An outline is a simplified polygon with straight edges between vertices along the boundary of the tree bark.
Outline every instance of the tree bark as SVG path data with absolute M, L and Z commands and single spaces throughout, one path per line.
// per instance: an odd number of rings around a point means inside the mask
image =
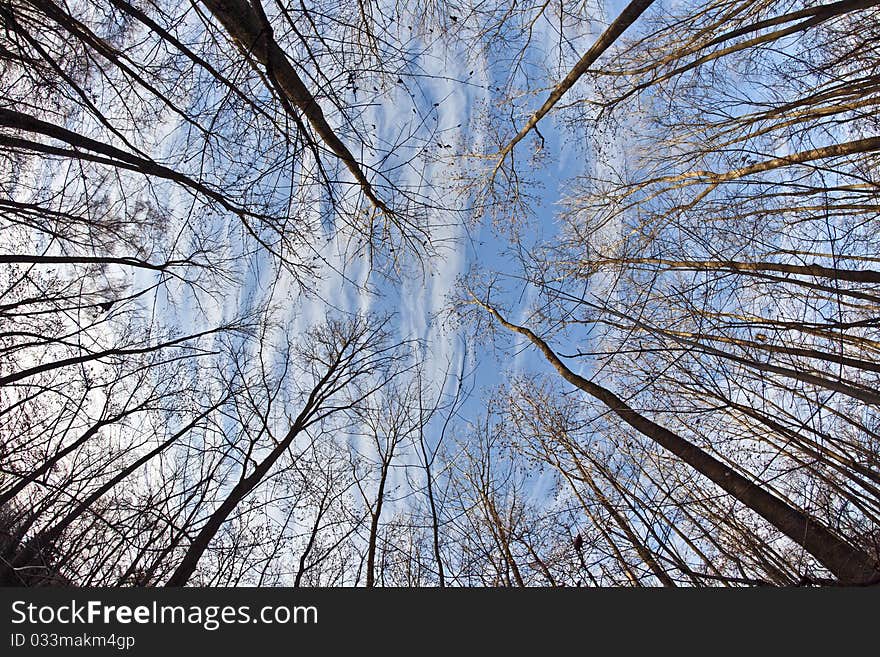
M 545 341 L 528 328 L 510 323 L 494 308 L 482 302 L 476 301 L 494 316 L 505 328 L 524 336 L 541 351 L 545 358 L 564 379 L 604 404 L 623 421 L 685 462 L 767 521 L 804 549 L 838 578 L 842 584 L 862 585 L 880 582 L 880 567 L 869 555 L 843 540 L 816 520 L 771 494 L 695 445 L 637 412 L 608 389 L 576 374 L 563 363 Z
M 497 173 L 506 158 L 513 150 L 517 143 L 521 141 L 556 104 L 562 97 L 584 74 L 589 68 L 638 18 L 653 2 L 653 0 L 633 0 L 623 11 L 606 29 L 563 79 L 555 87 L 543 104 L 532 116 L 514 138 L 501 150 L 498 161 L 493 172 L 492 177 Z
M 245 0 L 201 0 L 224 28 L 243 49 L 265 67 L 269 73 L 269 77 L 278 83 L 279 90 L 308 121 L 314 131 L 352 174 L 366 197 L 377 208 L 387 215 L 393 214 L 390 208 L 378 196 L 355 157 L 328 123 L 319 105 L 294 69 L 286 54 L 274 39 L 270 25 L 262 19 L 258 10 Z

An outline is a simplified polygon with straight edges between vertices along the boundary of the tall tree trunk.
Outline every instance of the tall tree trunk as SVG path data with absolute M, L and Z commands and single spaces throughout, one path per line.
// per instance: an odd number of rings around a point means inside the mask
M 545 341 L 528 328 L 510 323 L 494 308 L 477 300 L 480 305 L 494 316 L 504 327 L 529 339 L 564 379 L 604 404 L 616 415 L 629 425 L 678 457 L 767 521 L 814 557 L 844 584 L 868 584 L 880 581 L 880 566 L 867 554 L 845 541 L 813 518 L 776 497 L 695 445 L 637 412 L 608 389 L 576 374 L 563 363 Z
M 392 214 L 390 208 L 379 198 L 358 161 L 328 123 L 317 101 L 302 81 L 284 52 L 275 40 L 271 28 L 258 1 L 255 7 L 245 0 L 201 0 L 204 4 L 245 52 L 265 67 L 271 80 L 279 87 L 278 91 L 306 118 L 314 131 L 347 168 L 355 179 L 366 197 L 375 207 L 388 215 Z
M 390 463 L 390 457 L 383 459 L 382 467 L 375 508 L 371 514 L 371 521 L 369 533 L 366 578 L 366 588 L 372 588 L 375 584 L 375 560 L 377 548 L 378 534 L 378 530 L 384 499 L 388 470 Z M 393 456 L 393 449 L 391 453 Z
M 195 571 L 200 559 L 219 530 L 238 505 L 264 478 L 274 464 L 287 449 L 301 430 L 301 426 L 296 421 L 285 437 L 262 462 L 260 462 L 251 474 L 240 479 L 220 505 L 212 514 L 193 540 L 180 563 L 166 583 L 168 587 L 184 586 Z
M 493 175 L 499 170 L 507 156 L 511 153 L 518 142 L 522 140 L 555 105 L 563 96 L 586 72 L 589 68 L 638 18 L 653 2 L 653 0 L 633 0 L 606 29 L 563 79 L 556 85 L 540 108 L 536 111 L 514 138 L 501 150 Z

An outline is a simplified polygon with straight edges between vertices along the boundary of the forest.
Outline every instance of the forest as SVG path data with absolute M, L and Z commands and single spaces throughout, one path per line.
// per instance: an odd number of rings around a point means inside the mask
M 880 585 L 880 0 L 0 0 L 0 587 L 819 587 Z

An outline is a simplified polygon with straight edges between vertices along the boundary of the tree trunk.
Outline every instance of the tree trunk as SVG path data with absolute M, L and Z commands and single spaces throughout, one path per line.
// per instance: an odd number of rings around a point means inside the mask
M 869 555 L 848 543 L 810 516 L 791 506 L 733 470 L 700 448 L 635 411 L 611 391 L 574 373 L 558 357 L 546 342 L 529 329 L 509 322 L 491 306 L 478 302 L 505 327 L 528 338 L 564 379 L 604 404 L 616 415 L 629 425 L 678 457 L 767 521 L 814 557 L 844 584 L 864 585 L 880 581 L 880 567 Z

